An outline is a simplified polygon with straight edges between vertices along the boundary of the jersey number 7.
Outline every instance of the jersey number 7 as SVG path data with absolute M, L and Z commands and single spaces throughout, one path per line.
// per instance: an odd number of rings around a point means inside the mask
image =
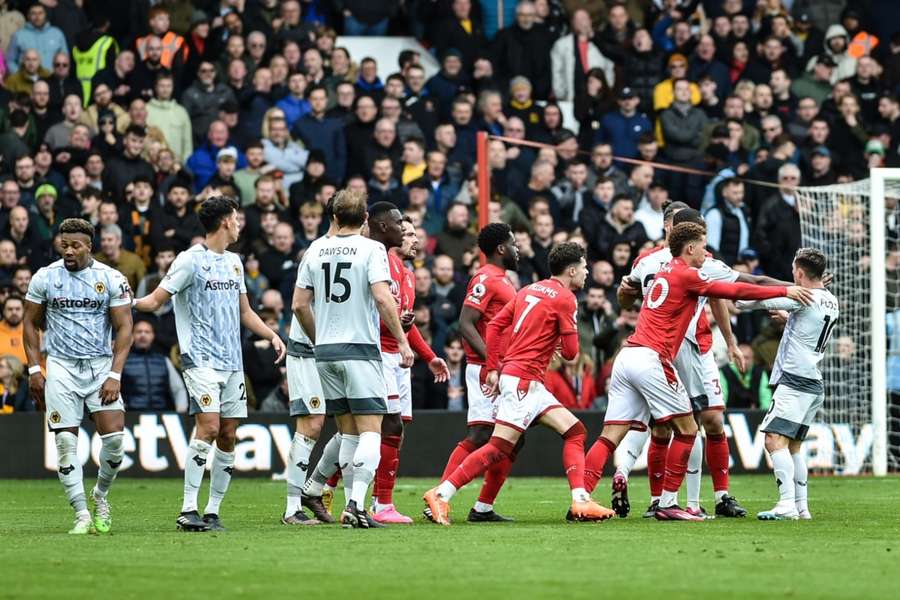
M 535 296 L 528 294 L 523 298 L 527 305 L 522 312 L 514 327 L 513 332 L 518 333 L 526 317 L 533 308 L 541 301 L 540 297 Z

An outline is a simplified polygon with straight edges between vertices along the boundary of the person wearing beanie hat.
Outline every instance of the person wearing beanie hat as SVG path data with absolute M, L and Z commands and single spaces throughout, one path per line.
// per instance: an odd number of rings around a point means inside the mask
M 669 77 L 661 81 L 654 87 L 653 94 L 653 107 L 655 111 L 660 112 L 670 107 L 674 101 L 674 80 L 687 77 L 688 63 L 687 57 L 680 53 L 674 53 L 669 58 L 667 64 L 669 73 Z M 690 102 L 693 106 L 699 104 L 702 98 L 699 86 L 695 82 L 690 82 Z M 658 139 L 661 139 L 661 135 L 658 130 Z

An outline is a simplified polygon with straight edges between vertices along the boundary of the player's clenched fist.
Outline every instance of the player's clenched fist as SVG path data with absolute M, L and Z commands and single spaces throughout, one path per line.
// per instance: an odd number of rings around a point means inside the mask
M 37 407 L 41 412 L 45 410 L 44 394 L 45 388 L 45 380 L 44 376 L 41 372 L 37 372 L 29 376 L 29 390 L 31 395 Z
M 100 396 L 101 404 L 105 406 L 114 403 L 119 398 L 121 382 L 111 377 L 106 379 L 100 390 Z

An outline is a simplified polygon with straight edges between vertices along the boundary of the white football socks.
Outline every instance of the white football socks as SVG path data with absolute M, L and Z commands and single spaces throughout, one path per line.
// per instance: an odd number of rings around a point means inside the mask
M 359 436 L 355 435 L 342 434 L 342 437 L 339 454 L 339 460 L 344 489 L 345 505 L 351 500 L 352 496 L 353 483 L 355 475 L 354 470 L 354 458 L 359 442 Z M 359 508 L 364 508 L 360 505 Z
M 794 481 L 795 475 L 795 470 L 794 461 L 790 453 L 788 448 L 782 448 L 770 454 L 773 465 L 773 469 L 779 491 L 779 505 L 786 507 L 794 508 L 795 502 L 795 485 Z
M 79 520 L 90 518 L 83 486 L 83 469 L 77 454 L 77 436 L 69 431 L 56 433 L 55 440 L 57 449 L 58 477 L 64 488 L 68 500 Z
M 235 459 L 235 451 L 223 452 L 217 448 L 215 451 L 211 468 L 211 478 L 209 499 L 203 514 L 210 514 L 219 515 L 220 505 L 227 491 L 231 481 Z
M 318 462 L 316 467 L 311 476 L 309 476 L 303 488 L 303 493 L 309 496 L 321 496 L 326 482 L 339 468 L 339 457 L 342 438 L 342 434 L 336 432 L 327 443 L 323 449 L 322 455 Z
M 310 456 L 316 441 L 298 432 L 294 434 L 288 460 L 286 481 L 287 485 L 287 496 L 285 516 L 291 516 L 301 508 L 302 492 L 309 469 Z
M 115 432 L 107 434 L 101 436 L 102 445 L 99 455 L 99 469 L 97 483 L 95 489 L 98 496 L 105 497 L 112 483 L 116 477 L 122 462 L 124 453 L 123 444 L 124 432 Z
M 213 446 L 204 441 L 194 438 L 190 443 L 185 461 L 184 474 L 184 495 L 183 499 L 182 512 L 197 511 L 197 501 L 199 490 L 202 483 L 207 457 Z
M 794 479 L 793 477 L 795 496 L 795 501 L 798 512 L 808 512 L 808 469 L 803 451 L 792 455 L 794 466 Z
M 698 434 L 695 439 L 695 442 L 689 456 L 688 464 L 685 476 L 686 496 L 686 507 L 696 509 L 700 509 L 700 499 L 703 451 L 703 441 L 702 436 Z
M 365 505 L 365 499 L 369 486 L 373 480 L 380 460 L 380 454 L 381 436 L 380 432 L 362 432 L 359 436 L 359 442 L 353 457 L 353 481 L 351 499 L 355 501 L 358 508 L 363 509 Z
M 636 462 L 640 456 L 649 438 L 650 434 L 649 430 L 641 431 L 631 430 L 625 436 L 618 447 L 624 449 L 624 454 L 619 454 L 621 461 L 617 466 L 617 472 L 621 473 L 627 480 Z

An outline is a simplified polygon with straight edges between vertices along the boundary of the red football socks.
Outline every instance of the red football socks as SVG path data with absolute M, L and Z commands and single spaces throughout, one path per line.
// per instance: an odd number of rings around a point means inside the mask
M 462 463 L 469 455 L 478 448 L 470 439 L 466 438 L 457 444 L 450 456 L 444 471 L 441 477 L 441 481 L 447 480 L 450 476 Z
M 481 475 L 493 465 L 509 458 L 513 451 L 515 445 L 501 438 L 495 436 L 485 445 L 468 455 L 462 463 L 447 479 L 456 489 L 460 489 L 477 477 Z
M 584 488 L 585 484 L 585 463 L 584 444 L 587 433 L 585 426 L 579 420 L 568 430 L 562 436 L 564 441 L 562 453 L 562 458 L 564 470 L 569 481 L 570 489 L 575 489 Z
M 649 484 L 651 496 L 658 497 L 662 495 L 666 466 L 666 457 L 669 447 L 669 439 L 652 436 L 648 449 L 647 459 Z
M 396 480 L 396 475 L 399 462 L 399 451 L 402 440 L 401 436 L 395 435 L 382 436 L 380 449 L 381 453 L 380 461 L 375 475 L 372 498 L 376 498 L 379 504 L 393 504 L 392 495 Z
M 613 454 L 616 448 L 615 444 L 607 438 L 599 436 L 588 452 L 585 461 L 584 486 L 586 490 L 590 493 L 594 490 L 602 477 L 602 473 L 609 456 Z
M 707 434 L 706 439 L 706 458 L 708 467 L 710 471 L 713 484 L 714 491 L 727 491 L 729 487 L 729 448 L 726 435 L 724 434 L 714 435 Z
M 513 457 L 508 457 L 492 465 L 486 471 L 483 484 L 478 499 L 478 501 L 484 504 L 492 505 L 496 499 L 512 467 L 514 461 Z
M 685 435 L 676 433 L 669 447 L 666 458 L 665 477 L 663 486 L 663 490 L 669 492 L 677 493 L 684 479 L 690 454 L 695 442 L 696 435 Z
M 332 488 L 336 488 L 338 484 L 342 478 L 342 473 L 340 469 L 339 469 L 326 481 L 326 485 Z

